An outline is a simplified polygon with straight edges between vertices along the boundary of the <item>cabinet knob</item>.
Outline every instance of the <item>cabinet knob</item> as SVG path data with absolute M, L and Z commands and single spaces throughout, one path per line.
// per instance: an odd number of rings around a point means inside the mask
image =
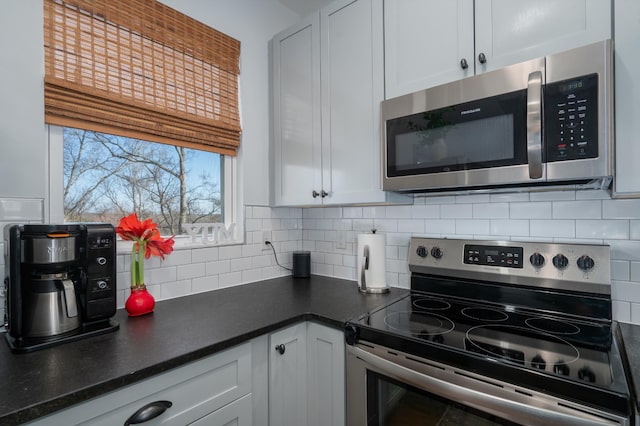
M 314 198 L 318 198 L 316 197 L 320 196 L 320 193 L 319 193 L 315 190 L 312 191 L 312 197 Z
M 321 190 L 321 197 L 324 198 L 329 195 L 329 193 L 323 190 Z
M 481 64 L 485 64 L 487 60 L 485 54 L 481 52 L 478 56 L 478 60 Z
M 124 426 L 143 423 L 153 419 L 163 414 L 166 410 L 172 406 L 172 402 L 163 400 L 161 401 L 155 401 L 147 404 L 139 409 L 130 417 L 125 421 Z
M 468 67 L 468 63 L 466 59 L 464 58 L 463 57 L 460 61 L 460 64 L 461 68 L 466 70 Z
M 275 349 L 280 355 L 284 354 L 286 349 L 284 344 L 279 344 L 277 345 L 276 345 Z

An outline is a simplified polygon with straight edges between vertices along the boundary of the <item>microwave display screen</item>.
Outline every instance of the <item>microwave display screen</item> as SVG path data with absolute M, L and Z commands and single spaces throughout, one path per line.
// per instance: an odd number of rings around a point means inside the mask
M 402 176 L 420 173 L 435 173 L 486 168 L 490 167 L 527 164 L 525 123 L 526 119 L 526 91 L 519 91 L 449 107 L 386 120 L 387 144 L 387 176 Z

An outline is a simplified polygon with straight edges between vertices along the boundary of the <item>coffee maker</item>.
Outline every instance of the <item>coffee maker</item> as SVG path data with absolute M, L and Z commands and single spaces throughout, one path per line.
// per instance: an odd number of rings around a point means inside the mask
M 111 319 L 116 310 L 116 240 L 114 226 L 104 223 L 47 225 L 37 224 L 7 225 L 4 230 L 5 256 L 5 275 L 7 328 L 6 339 L 13 352 L 27 352 L 78 339 L 117 330 L 120 326 Z

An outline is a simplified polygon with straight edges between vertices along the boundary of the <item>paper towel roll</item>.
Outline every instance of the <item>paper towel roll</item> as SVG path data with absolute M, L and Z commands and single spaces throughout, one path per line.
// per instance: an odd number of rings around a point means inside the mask
M 389 290 L 386 280 L 386 236 L 383 234 L 370 233 L 372 234 L 359 234 L 357 237 L 357 273 L 359 289 L 364 292 L 373 293 L 378 293 L 385 292 Z

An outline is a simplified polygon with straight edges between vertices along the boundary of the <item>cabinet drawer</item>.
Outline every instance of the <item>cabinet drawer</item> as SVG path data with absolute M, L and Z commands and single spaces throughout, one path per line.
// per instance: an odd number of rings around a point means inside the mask
M 227 426 L 231 425 L 238 426 L 250 426 L 253 424 L 252 419 L 252 399 L 250 393 L 226 406 L 190 424 L 190 426 Z
M 170 401 L 173 405 L 156 418 L 144 423 L 146 425 L 185 425 L 195 421 L 229 404 L 239 398 L 251 392 L 251 344 L 247 343 L 203 359 L 183 366 L 62 411 L 36 421 L 33 425 L 123 425 L 126 420 L 139 409 L 155 401 Z

